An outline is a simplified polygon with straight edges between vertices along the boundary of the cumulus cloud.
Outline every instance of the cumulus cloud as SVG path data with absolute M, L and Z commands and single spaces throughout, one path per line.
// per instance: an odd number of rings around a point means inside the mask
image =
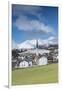
M 37 32 L 41 31 L 42 32 L 48 33 L 53 32 L 53 28 L 51 26 L 47 25 L 44 23 L 38 20 L 32 20 L 27 18 L 29 17 L 23 16 L 21 15 L 16 21 L 15 25 L 16 25 L 19 30 L 28 31 L 33 31 L 33 30 Z
M 36 32 L 40 32 L 40 31 L 45 33 L 49 33 L 53 32 L 53 28 L 47 24 L 46 24 L 43 22 L 42 21 L 43 16 L 42 13 L 43 7 L 38 6 L 26 5 L 17 5 L 13 4 L 12 9 L 13 13 L 12 11 L 13 16 L 18 16 L 18 18 L 16 20 L 15 24 L 19 30 L 28 31 L 33 31 L 34 30 Z M 32 17 L 32 16 L 36 18 L 34 20 Z M 31 20 L 30 18 L 31 16 Z

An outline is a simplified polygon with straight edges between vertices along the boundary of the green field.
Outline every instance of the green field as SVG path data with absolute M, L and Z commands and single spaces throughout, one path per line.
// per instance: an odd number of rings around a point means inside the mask
M 51 64 L 43 66 L 39 66 L 28 68 L 21 69 L 20 67 L 20 69 L 16 69 L 12 71 L 12 85 L 21 85 L 34 84 L 40 84 L 53 83 L 57 83 L 58 81 L 58 64 L 57 63 L 55 64 Z

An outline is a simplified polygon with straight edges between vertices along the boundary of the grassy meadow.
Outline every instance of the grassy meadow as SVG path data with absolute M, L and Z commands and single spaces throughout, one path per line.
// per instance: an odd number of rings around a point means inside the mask
M 26 68 L 22 68 L 21 70 L 21 68 L 13 70 L 12 73 L 12 85 L 24 85 L 37 84 L 42 84 L 53 83 L 57 83 L 58 81 L 58 65 L 56 62 L 55 64 L 51 64 L 43 66 L 38 66 L 32 67 L 28 68 L 30 67 Z

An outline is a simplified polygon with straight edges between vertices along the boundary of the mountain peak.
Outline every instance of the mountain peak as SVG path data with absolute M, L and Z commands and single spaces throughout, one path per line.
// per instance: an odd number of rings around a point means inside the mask
M 53 41 L 46 40 L 36 39 L 38 40 L 32 39 L 34 40 L 27 40 L 23 42 L 20 44 L 18 44 L 18 48 L 20 49 L 24 48 L 22 49 L 29 49 L 36 48 L 37 44 L 40 46 L 47 47 L 50 45 L 53 45 L 57 43 Z

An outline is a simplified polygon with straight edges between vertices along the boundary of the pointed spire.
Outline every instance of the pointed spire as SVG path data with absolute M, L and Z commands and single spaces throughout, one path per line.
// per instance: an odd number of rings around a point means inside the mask
M 38 40 L 36 40 L 36 48 L 38 48 Z

